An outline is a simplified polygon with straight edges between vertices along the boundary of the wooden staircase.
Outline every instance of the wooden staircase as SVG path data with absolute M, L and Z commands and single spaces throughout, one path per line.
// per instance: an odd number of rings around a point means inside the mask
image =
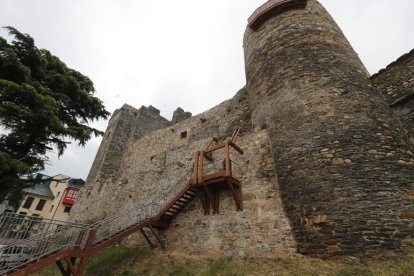
M 218 213 L 219 191 L 222 187 L 228 187 L 231 191 L 236 203 L 237 210 L 242 210 L 241 182 L 232 174 L 232 160 L 230 160 L 230 147 L 234 148 L 238 153 L 243 154 L 242 150 L 234 143 L 241 129 L 237 128 L 228 140 L 220 144 L 218 139 L 214 138 L 203 151 L 197 152 L 192 173 L 191 179 L 187 179 L 184 185 L 180 184 L 178 192 L 153 216 L 151 210 L 157 207 L 155 203 L 139 207 L 90 225 L 79 232 L 75 246 L 69 246 L 37 256 L 26 263 L 7 270 L 0 271 L 0 275 L 26 275 L 55 262 L 63 275 L 83 275 L 87 262 L 88 257 L 120 241 L 133 233 L 140 232 L 152 248 L 156 247 L 156 243 L 151 240 L 150 233 L 161 247 L 166 248 L 157 232 L 168 228 L 179 213 L 183 211 L 193 199 L 199 196 L 204 208 L 204 214 L 209 215 L 211 203 L 213 207 L 213 214 Z M 225 158 L 223 158 L 223 166 L 220 171 L 209 174 L 205 174 L 204 168 L 205 162 L 216 162 L 213 152 L 225 148 Z M 124 227 L 119 227 L 116 222 L 130 220 L 140 212 L 150 214 L 140 216 L 136 221 Z M 24 244 L 25 240 L 19 243 Z
M 158 229 L 163 230 L 169 227 L 171 223 L 181 211 L 185 209 L 192 200 L 197 196 L 198 192 L 196 188 L 192 185 L 194 181 L 190 180 L 185 188 L 180 191 L 175 198 L 160 211 L 156 218 L 156 222 L 153 226 Z

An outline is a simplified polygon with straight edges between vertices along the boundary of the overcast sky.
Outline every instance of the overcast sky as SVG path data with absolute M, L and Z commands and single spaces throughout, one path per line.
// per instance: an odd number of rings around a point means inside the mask
M 72 68 L 91 78 L 95 85 L 96 95 L 103 100 L 107 108 L 111 112 L 126 103 L 136 107 L 152 105 L 161 110 L 163 116 L 170 119 L 173 111 L 179 106 L 196 115 L 233 96 L 245 83 L 242 41 L 248 16 L 266 0 L 212 0 L 208 1 L 194 0 L 147 0 L 0 0 L 0 26 L 12 26 L 23 32 L 31 35 L 39 48 L 46 48 Z M 320 0 L 335 19 L 365 64 L 370 73 L 374 73 L 414 47 L 414 36 L 412 32 L 414 4 L 413 0 Z M 49 154 L 54 166 L 47 166 L 45 174 L 54 175 L 61 173 L 74 177 L 86 178 L 100 142 L 100 137 L 89 142 L 85 149 L 72 145 L 58 161 L 56 154 Z M 103 121 L 93 125 L 105 130 L 107 122 Z M 5 36 L 4 31 L 0 31 L 0 36 Z

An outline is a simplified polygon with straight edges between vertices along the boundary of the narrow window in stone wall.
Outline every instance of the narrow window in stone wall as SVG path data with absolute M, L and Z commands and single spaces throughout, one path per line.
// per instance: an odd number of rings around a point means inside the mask
M 99 187 L 98 188 L 98 192 L 100 192 L 101 191 L 103 187 L 103 183 L 100 183 Z
M 52 205 L 50 211 L 51 213 L 54 207 L 54 205 Z
M 183 131 L 182 133 L 181 131 L 180 138 L 182 139 L 187 137 L 187 131 Z

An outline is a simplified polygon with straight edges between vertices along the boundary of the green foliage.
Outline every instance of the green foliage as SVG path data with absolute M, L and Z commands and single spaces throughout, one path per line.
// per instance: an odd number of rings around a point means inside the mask
M 11 204 L 16 205 L 21 197 L 22 191 L 26 186 L 25 182 L 22 178 L 42 170 L 47 159 L 46 153 L 56 148 L 59 155 L 63 154 L 71 138 L 83 146 L 94 136 L 102 135 L 104 133 L 87 125 L 88 123 L 95 120 L 107 118 L 109 114 L 106 110 L 101 100 L 94 96 L 95 91 L 92 82 L 89 78 L 74 70 L 67 67 L 60 59 L 44 49 L 38 49 L 35 45 L 33 38 L 11 27 L 4 27 L 13 38 L 10 44 L 6 39 L 0 37 L 0 124 L 4 130 L 0 137 L 0 202 L 7 198 Z

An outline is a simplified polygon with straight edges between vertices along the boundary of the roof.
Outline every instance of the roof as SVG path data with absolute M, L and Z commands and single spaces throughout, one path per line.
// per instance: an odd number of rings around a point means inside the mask
M 30 194 L 42 196 L 47 197 L 54 198 L 54 196 L 49 186 L 51 182 L 52 181 L 47 181 L 42 183 L 36 184 L 33 186 L 29 188 L 24 189 L 24 192 Z
M 68 187 L 71 188 L 79 189 L 83 187 L 85 183 L 85 181 L 81 179 L 71 179 L 69 180 L 68 181 Z

